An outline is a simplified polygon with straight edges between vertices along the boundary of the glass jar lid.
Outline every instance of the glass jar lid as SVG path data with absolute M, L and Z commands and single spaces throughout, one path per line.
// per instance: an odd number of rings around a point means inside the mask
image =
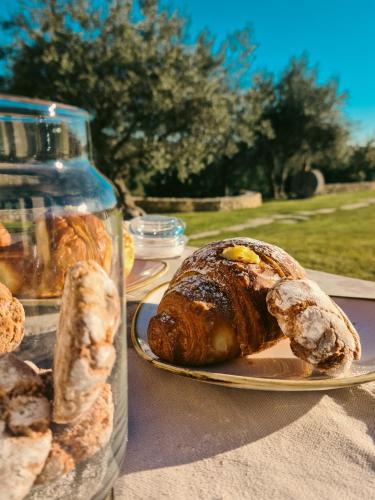
M 148 215 L 137 217 L 131 220 L 129 226 L 130 233 L 135 237 L 141 239 L 152 239 L 177 238 L 183 234 L 185 229 L 185 223 L 180 219 L 175 217 L 158 215 Z

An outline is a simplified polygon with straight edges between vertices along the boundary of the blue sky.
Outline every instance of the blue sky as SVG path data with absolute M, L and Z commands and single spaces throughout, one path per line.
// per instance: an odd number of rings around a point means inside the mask
M 264 68 L 277 73 L 284 68 L 291 56 L 308 52 L 311 63 L 319 65 L 319 76 L 322 81 L 333 76 L 338 78 L 341 90 L 348 91 L 349 97 L 345 111 L 351 119 L 359 122 L 354 130 L 354 136 L 358 139 L 363 139 L 369 135 L 375 135 L 375 0 L 173 0 L 168 3 L 178 8 L 190 16 L 192 35 L 206 27 L 221 40 L 228 34 L 250 22 L 254 31 L 254 40 L 258 45 L 254 68 Z
M 291 56 L 300 55 L 306 50 L 312 64 L 318 63 L 320 80 L 323 81 L 333 76 L 339 79 L 340 89 L 348 92 L 349 98 L 345 110 L 349 118 L 358 122 L 354 129 L 354 138 L 362 140 L 371 135 L 375 136 L 375 0 L 162 0 L 163 4 L 167 5 L 172 9 L 176 8 L 190 17 L 190 32 L 193 37 L 205 27 L 220 41 L 232 32 L 250 23 L 254 32 L 254 40 L 258 46 L 253 70 L 264 68 L 277 73 L 284 68 Z M 14 9 L 18 0 L 0 0 L 2 16 Z

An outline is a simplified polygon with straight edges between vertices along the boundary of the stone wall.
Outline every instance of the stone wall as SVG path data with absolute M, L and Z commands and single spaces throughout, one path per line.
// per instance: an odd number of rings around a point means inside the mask
M 247 192 L 237 196 L 230 196 L 207 198 L 183 198 L 161 197 L 134 197 L 134 202 L 148 213 L 188 212 L 201 211 L 228 211 L 246 208 L 253 208 L 261 206 L 262 202 L 262 197 L 260 192 Z
M 350 192 L 366 190 L 375 190 L 375 181 L 367 181 L 369 182 L 337 183 L 331 183 L 325 184 L 322 194 L 332 194 L 346 192 Z
M 135 196 L 134 200 L 137 205 L 142 208 L 148 213 L 194 212 L 197 211 L 228 211 L 247 208 L 255 208 L 262 205 L 262 195 L 258 192 L 248 192 L 235 196 L 231 196 L 199 198 L 190 198 L 186 197 L 182 198 L 168 197 L 143 197 Z M 335 183 L 325 184 L 319 194 L 332 194 L 346 192 L 351 192 L 365 190 L 375 190 L 375 181 L 373 182 Z

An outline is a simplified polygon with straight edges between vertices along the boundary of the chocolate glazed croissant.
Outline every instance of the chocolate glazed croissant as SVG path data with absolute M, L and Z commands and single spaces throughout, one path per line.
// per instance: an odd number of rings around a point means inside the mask
M 304 269 L 290 256 L 280 248 L 260 241 L 247 238 L 235 238 L 212 243 L 197 250 L 185 260 L 174 276 L 158 307 L 156 315 L 151 318 L 148 329 L 148 341 L 153 352 L 164 361 L 185 365 L 203 365 L 222 361 L 256 352 L 268 348 L 284 337 L 275 319 L 267 310 L 266 297 L 268 290 L 282 278 L 298 279 L 306 276 Z

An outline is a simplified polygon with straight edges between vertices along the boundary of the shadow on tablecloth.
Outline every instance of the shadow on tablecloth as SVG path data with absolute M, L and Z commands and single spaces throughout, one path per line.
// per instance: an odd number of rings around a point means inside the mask
M 126 474 L 138 471 L 188 463 L 216 455 L 257 441 L 288 426 L 305 415 L 325 396 L 325 392 L 312 392 L 300 393 L 251 391 L 221 387 L 190 380 L 167 373 L 153 367 L 141 360 L 132 349 L 129 353 L 129 439 L 126 457 L 122 470 Z M 348 390 L 341 390 L 334 393 L 348 393 Z

